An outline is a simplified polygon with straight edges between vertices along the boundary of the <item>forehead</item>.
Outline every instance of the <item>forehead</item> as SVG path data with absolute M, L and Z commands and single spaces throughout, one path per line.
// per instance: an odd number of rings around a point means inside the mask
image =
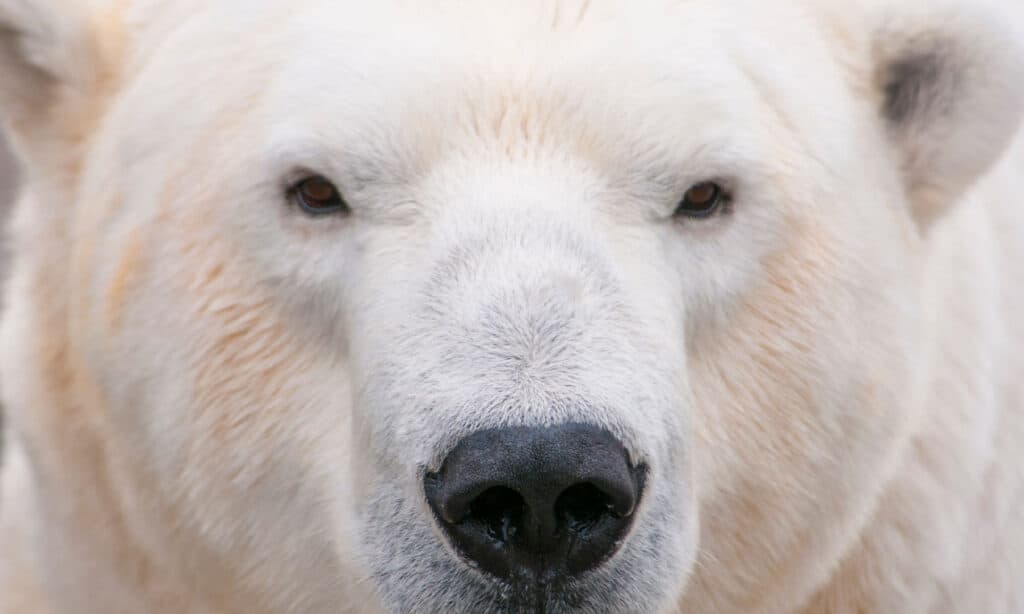
M 268 10 L 270 32 L 258 37 L 281 52 L 275 83 L 284 88 L 310 86 L 314 89 L 295 92 L 295 98 L 321 96 L 352 100 L 352 105 L 373 104 L 379 109 L 434 110 L 467 105 L 483 106 L 497 97 L 509 102 L 541 102 L 549 107 L 589 103 L 619 112 L 669 99 L 677 115 L 699 110 L 705 114 L 744 87 L 745 55 L 736 51 L 761 46 L 758 35 L 737 42 L 735 33 L 746 30 L 738 21 L 749 18 L 732 3 L 700 2 L 569 0 L 518 0 L 477 3 L 447 1 L 419 2 L 388 0 L 358 5 L 321 0 L 312 0 L 297 11 L 287 11 L 284 21 L 277 21 L 274 10 Z
M 713 143 L 754 148 L 757 134 L 736 135 L 737 126 L 760 126 L 759 136 L 779 140 L 773 125 L 820 135 L 808 102 L 829 93 L 826 53 L 816 47 L 812 20 L 796 2 L 765 3 L 746 0 L 726 3 L 708 0 L 498 0 L 480 4 L 453 0 L 380 0 L 372 3 L 330 0 L 242 0 L 186 6 L 191 0 L 172 3 L 181 14 L 165 8 L 137 12 L 157 22 L 189 16 L 153 47 L 142 80 L 167 93 L 169 79 L 188 80 L 188 85 L 165 99 L 164 111 L 175 118 L 186 107 L 197 125 L 205 119 L 225 124 L 224 117 L 243 117 L 263 130 L 266 144 L 278 149 L 330 149 L 342 142 L 351 158 L 367 159 L 428 157 L 457 143 L 517 148 L 569 148 L 598 159 L 608 150 L 647 152 L 652 160 L 675 163 L 662 147 L 682 156 Z M 143 95 L 151 114 L 161 105 Z M 159 23 L 151 23 L 150 33 L 161 32 Z M 146 123 L 167 124 L 150 116 Z

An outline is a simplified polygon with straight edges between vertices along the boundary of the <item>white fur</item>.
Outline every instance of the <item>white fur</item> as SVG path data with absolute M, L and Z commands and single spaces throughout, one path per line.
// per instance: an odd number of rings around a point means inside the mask
M 1024 145 L 1014 137 L 1024 105 L 1021 9 L 996 2 L 703 1 L 522 0 L 487 3 L 305 0 L 25 2 L 0 0 L 0 66 L 18 77 L 0 84 L 10 128 L 30 174 L 12 230 L 16 257 L 3 324 L 2 388 L 15 443 L 5 464 L 0 543 L 11 552 L 0 566 L 0 612 L 462 612 L 516 609 L 509 587 L 472 569 L 447 546 L 425 503 L 421 480 L 464 435 L 497 425 L 590 422 L 612 430 L 651 472 L 630 536 L 614 559 L 548 599 L 551 611 L 814 612 L 1020 612 L 1024 606 L 1024 374 L 1016 350 L 1024 340 L 1022 265 Z M 310 219 L 289 203 L 287 187 L 312 172 L 338 183 L 354 211 L 347 217 Z M 733 196 L 725 213 L 706 220 L 674 220 L 672 211 L 687 187 L 708 179 L 722 183 Z

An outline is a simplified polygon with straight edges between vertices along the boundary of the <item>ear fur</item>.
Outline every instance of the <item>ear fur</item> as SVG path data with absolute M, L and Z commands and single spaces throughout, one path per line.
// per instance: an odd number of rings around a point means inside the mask
M 82 0 L 0 0 L 0 117 L 8 121 L 15 132 L 31 130 L 35 122 L 43 121 L 46 113 L 61 97 L 85 92 L 95 80 L 98 67 L 97 46 L 90 38 L 87 10 Z
M 74 46 L 71 18 L 67 10 L 61 11 L 48 0 L 0 0 L 0 70 L 4 76 L 0 90 L 4 102 L 22 105 L 41 102 L 57 80 L 70 80 L 74 78 L 74 53 L 68 47 L 69 42 Z
M 1024 109 L 1024 33 L 1018 26 L 1024 10 L 1011 8 L 1015 3 L 999 6 L 991 2 L 899 0 L 888 4 L 894 8 L 880 10 L 873 43 L 874 86 L 880 95 L 881 106 L 879 110 L 900 157 L 915 216 L 925 228 L 943 213 L 1000 158 L 1017 131 Z

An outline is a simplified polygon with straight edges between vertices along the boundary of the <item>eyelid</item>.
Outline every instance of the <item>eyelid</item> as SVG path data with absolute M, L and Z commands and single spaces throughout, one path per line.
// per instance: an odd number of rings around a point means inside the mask
M 289 194 L 295 193 L 301 186 L 305 182 L 316 177 L 326 177 L 326 175 L 306 168 L 292 170 L 286 173 L 282 181 L 285 192 Z

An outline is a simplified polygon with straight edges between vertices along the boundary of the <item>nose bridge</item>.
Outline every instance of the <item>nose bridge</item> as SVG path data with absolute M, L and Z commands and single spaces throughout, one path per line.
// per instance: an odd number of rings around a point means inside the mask
M 598 251 L 570 228 L 502 217 L 470 226 L 456 237 L 431 279 L 431 290 L 450 324 L 462 331 L 467 339 L 491 344 L 492 348 L 521 363 L 518 368 L 525 369 L 555 358 L 571 348 L 582 352 L 584 341 L 610 314 L 620 310 L 615 284 Z
M 401 410 L 412 430 L 432 433 L 425 456 L 432 465 L 461 437 L 473 430 L 516 425 L 537 426 L 573 422 L 594 424 L 608 430 L 639 455 L 644 416 L 653 415 L 664 404 L 657 369 L 645 368 L 652 355 L 638 333 L 646 334 L 643 322 L 636 314 L 635 296 L 623 282 L 614 259 L 613 229 L 598 227 L 602 221 L 582 202 L 586 193 L 571 190 L 549 175 L 480 175 L 431 193 L 430 202 L 448 199 L 431 218 L 426 250 L 419 251 L 400 300 L 403 307 L 392 322 L 373 329 L 374 341 L 365 354 L 377 358 L 388 347 L 403 348 L 379 359 L 387 368 L 372 371 L 368 395 L 387 390 L 386 398 L 412 398 L 421 411 Z
M 517 161 L 496 161 L 491 164 L 474 163 L 464 168 L 454 161 L 439 171 L 432 185 L 434 216 L 445 239 L 453 243 L 475 240 L 484 237 L 495 246 L 513 247 L 517 245 L 536 249 L 543 246 L 569 248 L 584 235 L 595 237 L 588 230 L 594 226 L 599 181 L 592 171 L 567 158 L 539 155 L 535 158 Z
M 556 281 L 565 282 L 600 268 L 602 248 L 597 216 L 600 176 L 577 158 L 539 149 L 534 155 L 513 159 L 488 150 L 477 155 L 455 155 L 436 171 L 427 182 L 433 226 L 444 258 L 461 262 L 463 266 L 476 263 L 489 269 L 486 279 L 512 286 L 544 285 Z
M 573 179 L 550 169 L 538 170 L 515 167 L 476 174 L 466 179 L 465 184 L 444 206 L 436 226 L 441 256 L 437 270 L 457 287 L 444 283 L 445 288 L 468 294 L 471 302 L 491 301 L 494 308 L 504 303 L 504 309 L 528 314 L 539 301 L 553 309 L 553 317 L 573 305 L 579 306 L 609 293 L 612 285 L 598 229 L 592 211 L 594 203 L 587 203 L 583 192 L 571 187 Z
M 570 221 L 575 215 L 579 224 L 584 224 L 580 207 L 571 203 L 560 206 L 555 200 L 568 198 L 565 194 L 552 194 L 529 185 L 514 191 L 504 178 L 489 189 L 468 190 L 455 198 L 435 225 L 439 256 L 430 279 L 438 293 L 452 292 L 462 304 L 488 310 L 492 315 L 530 312 L 531 303 L 539 300 L 556 309 L 584 300 L 583 283 L 600 269 L 596 246 Z

